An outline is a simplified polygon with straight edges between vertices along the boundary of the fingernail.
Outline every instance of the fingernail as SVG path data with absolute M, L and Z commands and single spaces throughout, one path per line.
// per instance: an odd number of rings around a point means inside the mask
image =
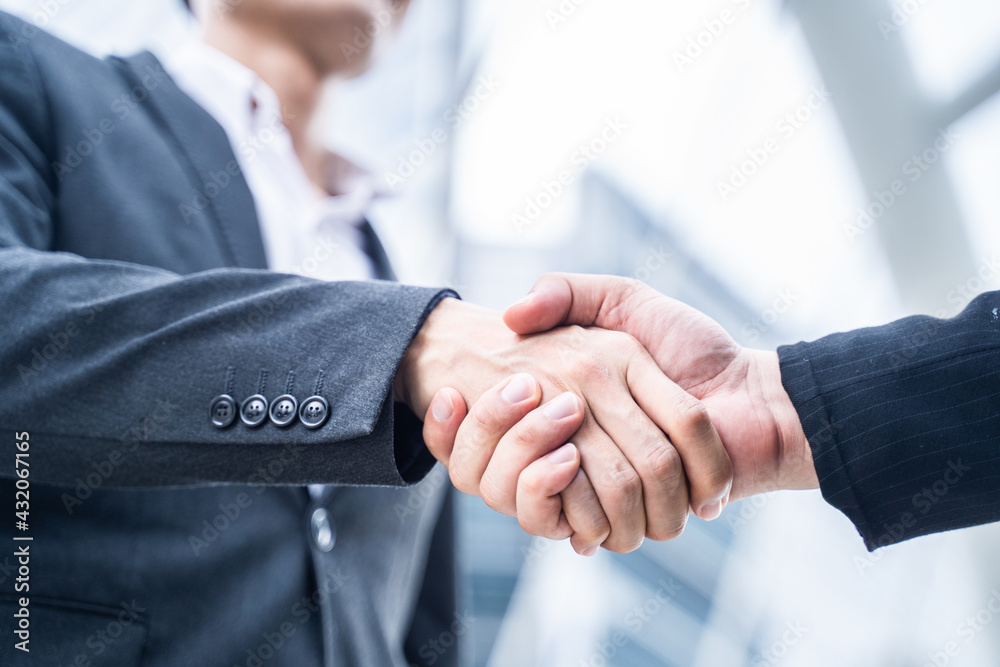
M 599 549 L 599 546 L 593 546 L 581 552 L 581 555 L 587 557 L 591 557 L 595 555 Z
M 514 404 L 518 404 L 532 397 L 535 391 L 535 384 L 534 379 L 531 375 L 525 374 L 517 374 L 511 381 L 502 391 L 502 397 L 509 403 Z
M 440 391 L 435 397 L 432 403 L 432 416 L 439 422 L 445 422 L 449 420 L 454 413 L 454 408 L 451 401 L 450 395 L 444 391 Z
M 575 458 L 575 447 L 572 443 L 568 443 L 549 454 L 547 458 L 552 463 L 557 465 L 572 462 Z
M 546 405 L 544 409 L 544 413 L 551 421 L 559 421 L 575 414 L 579 408 L 579 402 L 577 398 L 573 393 L 567 392 L 556 398 Z
M 713 504 L 702 507 L 698 514 L 704 521 L 712 521 L 719 517 L 721 514 L 723 506 L 722 500 L 721 499 Z
M 535 292 L 531 292 L 526 295 L 514 303 L 511 307 L 515 306 L 524 305 L 530 303 L 533 299 L 535 295 Z

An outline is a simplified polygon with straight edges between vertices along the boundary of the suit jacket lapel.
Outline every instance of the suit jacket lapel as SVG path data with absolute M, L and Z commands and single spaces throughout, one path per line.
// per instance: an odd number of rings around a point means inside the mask
M 243 176 L 224 130 L 209 113 L 176 86 L 170 76 L 163 76 L 164 82 L 155 88 L 148 88 L 148 103 L 151 110 L 178 144 L 189 167 L 193 187 L 203 192 L 208 184 L 218 184 L 213 174 L 225 173 L 232 177 L 227 185 L 218 187 L 217 195 L 209 199 L 206 210 L 217 224 L 237 267 L 267 269 L 267 262 L 253 197 Z M 162 65 L 152 53 L 145 51 L 128 58 L 110 57 L 111 62 L 135 85 L 141 85 L 142 78 L 151 72 L 162 73 Z M 365 250 L 372 259 L 377 279 L 395 281 L 396 277 L 381 242 L 367 219 L 360 227 L 365 240 Z
M 235 266 L 245 268 L 268 268 L 253 197 L 239 167 L 225 132 L 209 113 L 176 86 L 171 77 L 162 75 L 163 67 L 153 54 L 147 51 L 127 58 L 111 57 L 111 61 L 133 85 L 142 85 L 142 79 L 152 72 L 162 76 L 163 82 L 154 88 L 147 87 L 148 93 L 147 103 L 151 112 L 176 140 L 188 166 L 193 188 L 203 193 L 212 185 L 213 197 L 205 197 L 207 204 L 206 211 L 217 224 Z

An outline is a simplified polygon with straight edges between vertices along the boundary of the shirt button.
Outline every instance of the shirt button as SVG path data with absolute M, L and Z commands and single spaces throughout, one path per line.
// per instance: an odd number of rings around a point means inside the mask
M 237 410 L 235 400 L 227 394 L 223 394 L 213 399 L 210 405 L 210 416 L 211 422 L 216 428 L 223 429 L 231 425 L 236 418 Z
M 268 415 L 268 404 L 267 399 L 263 396 L 259 394 L 248 397 L 243 403 L 240 412 L 241 419 L 243 423 L 250 427 L 255 427 L 261 425 Z
M 313 396 L 306 399 L 302 404 L 299 410 L 299 418 L 304 426 L 309 429 L 315 429 L 321 427 L 325 422 L 329 415 L 329 405 L 326 399 L 320 396 Z
M 311 531 L 314 543 L 319 550 L 323 552 L 330 552 L 333 548 L 336 541 L 336 537 L 330 519 L 328 511 L 323 508 L 318 508 L 313 511 L 311 519 Z
M 272 422 L 279 427 L 285 427 L 291 424 L 296 418 L 298 407 L 298 403 L 296 398 L 290 395 L 286 394 L 275 399 L 271 405 L 269 414 Z

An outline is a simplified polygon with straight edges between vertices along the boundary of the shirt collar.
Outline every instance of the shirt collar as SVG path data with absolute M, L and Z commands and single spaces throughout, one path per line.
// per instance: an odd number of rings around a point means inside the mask
M 181 88 L 187 92 L 217 120 L 235 144 L 253 134 L 257 119 L 262 118 L 280 119 L 280 105 L 273 90 L 257 76 L 255 72 L 222 52 L 196 38 L 186 42 L 170 54 L 164 63 L 165 67 Z
M 284 132 L 280 102 L 275 92 L 254 71 L 200 39 L 190 39 L 163 59 L 165 68 L 183 90 L 211 114 L 224 129 L 235 151 L 249 139 L 266 130 L 277 130 L 286 135 L 291 150 L 290 137 Z M 364 214 L 373 201 L 384 196 L 386 192 L 374 175 L 340 154 L 327 152 L 327 196 L 316 201 L 313 209 L 320 219 L 333 218 L 356 225 L 364 220 Z

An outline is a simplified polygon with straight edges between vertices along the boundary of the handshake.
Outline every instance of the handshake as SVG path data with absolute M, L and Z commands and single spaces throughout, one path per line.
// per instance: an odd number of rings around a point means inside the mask
M 715 520 L 728 502 L 771 490 L 819 488 L 811 453 L 797 413 L 782 385 L 777 353 L 743 349 L 713 319 L 634 280 L 614 277 L 551 274 L 541 278 L 529 295 L 500 314 L 448 298 L 433 310 L 404 357 L 396 379 L 395 398 L 425 417 L 423 436 L 432 454 L 449 469 L 452 484 L 465 493 L 481 496 L 492 509 L 516 517 L 526 532 L 556 540 L 570 538 L 576 552 L 592 556 L 601 546 L 620 553 L 637 549 L 644 539 L 669 540 L 681 534 L 692 511 L 703 520 Z

